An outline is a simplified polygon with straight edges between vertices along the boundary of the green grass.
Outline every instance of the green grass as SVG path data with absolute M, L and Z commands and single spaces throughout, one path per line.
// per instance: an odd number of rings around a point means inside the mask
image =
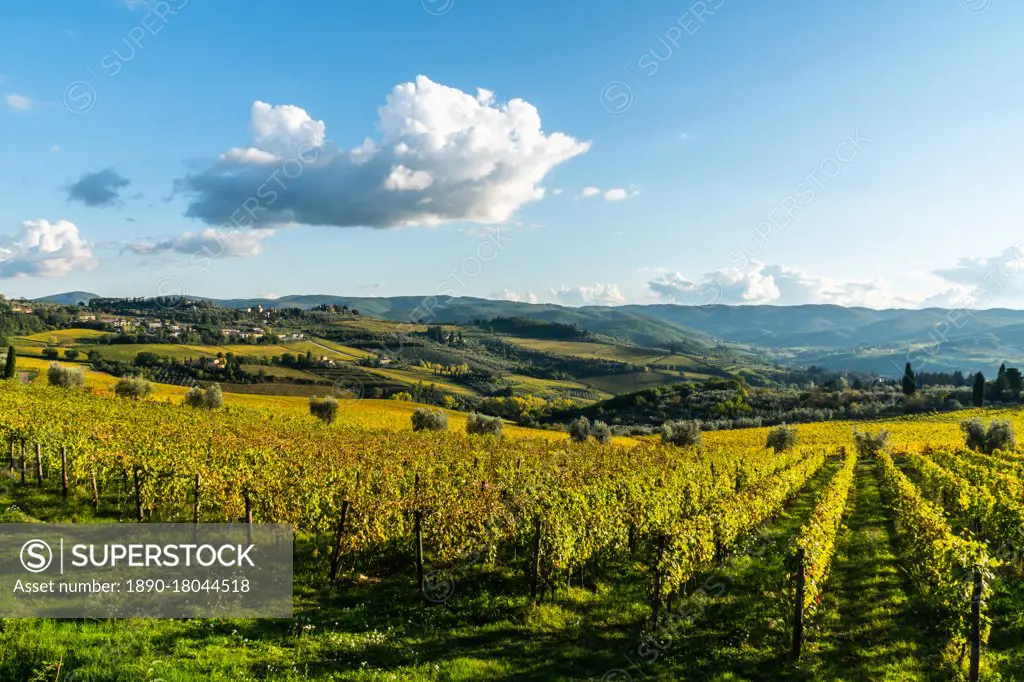
M 190 358 L 215 357 L 219 349 L 213 346 L 206 346 L 179 344 L 106 344 L 97 346 L 83 347 L 78 348 L 83 354 L 88 350 L 97 350 L 104 359 L 128 362 L 133 362 L 138 353 L 145 352 L 153 353 L 161 356 L 182 360 Z
M 451 378 L 444 375 L 436 374 L 432 371 L 413 366 L 405 370 L 378 368 L 366 369 L 367 372 L 407 386 L 411 389 L 416 383 L 421 383 L 425 386 L 435 384 L 439 389 L 458 394 L 467 395 L 472 395 L 476 393 L 471 389 L 458 383 Z
M 305 350 L 307 348 L 311 349 L 314 354 L 318 352 L 331 356 L 330 352 L 324 349 L 328 349 L 343 358 L 353 360 L 363 358 L 374 357 L 375 354 L 364 350 L 340 344 L 324 339 L 315 338 L 310 340 L 296 342 L 290 345 L 296 348 Z
M 574 391 L 584 391 L 595 394 L 595 400 L 603 400 L 613 396 L 610 394 L 596 389 L 578 381 L 543 379 L 514 374 L 509 374 L 503 378 L 511 384 L 512 389 L 522 392 L 549 398 L 563 397 Z
M 839 538 L 836 554 L 817 623 L 810 629 L 804 664 L 814 680 L 845 681 L 904 680 L 931 680 L 948 679 L 941 674 L 939 654 L 928 631 L 927 609 L 915 600 L 914 591 L 905 581 L 888 515 L 882 504 L 873 463 L 859 462 L 857 470 L 851 511 Z
M 323 379 L 309 372 L 297 369 L 285 367 L 270 365 L 246 364 L 244 362 L 242 366 L 244 370 L 253 374 L 258 374 L 262 371 L 265 375 L 283 379 L 298 379 L 316 381 L 323 381 Z
M 637 348 L 585 341 L 568 341 L 537 339 L 507 336 L 502 338 L 506 341 L 531 349 L 568 357 L 596 358 L 641 364 L 647 364 L 667 356 L 662 352 Z
M 73 345 L 82 340 L 92 340 L 112 335 L 110 333 L 97 330 L 72 328 L 37 333 L 18 338 L 32 342 L 50 345 L 61 345 L 66 346 Z
M 588 385 L 600 391 L 611 394 L 624 394 L 658 386 L 684 382 L 686 378 L 655 371 L 617 374 L 589 377 L 580 380 Z

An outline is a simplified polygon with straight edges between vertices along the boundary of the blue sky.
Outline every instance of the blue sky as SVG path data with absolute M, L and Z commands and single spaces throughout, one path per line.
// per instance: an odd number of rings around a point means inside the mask
M 352 295 L 454 294 L 567 303 L 835 303 L 880 306 L 1024 304 L 1017 270 L 1024 259 L 1021 168 L 1024 58 L 1018 47 L 1024 6 L 1000 0 L 769 4 L 752 0 L 612 2 L 413 0 L 373 3 L 165 0 L 38 1 L 7 6 L 0 27 L 0 141 L 6 157 L 0 192 L 0 291 L 12 297 L 79 289 L 106 295 L 186 294 L 216 297 L 325 293 Z M 263 188 L 276 170 L 290 176 L 271 200 Z

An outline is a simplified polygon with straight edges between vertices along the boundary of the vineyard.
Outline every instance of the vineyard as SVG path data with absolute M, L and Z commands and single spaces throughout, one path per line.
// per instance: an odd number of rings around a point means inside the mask
M 0 386 L 0 443 L 9 448 L 3 521 L 288 523 L 296 530 L 296 622 L 174 621 L 167 623 L 4 621 L 0 629 L 0 679 L 55 679 L 55 665 L 77 679 L 720 679 L 1024 679 L 1024 594 L 1020 587 L 1024 525 L 1024 459 L 1012 451 L 970 451 L 951 415 L 857 425 L 871 436 L 841 422 L 798 426 L 798 445 L 779 452 L 766 446 L 767 428 L 707 433 L 700 448 L 662 445 L 654 438 L 607 446 L 551 438 L 471 436 L 455 432 L 425 433 L 319 421 L 298 411 L 233 407 L 212 411 L 8 383 Z

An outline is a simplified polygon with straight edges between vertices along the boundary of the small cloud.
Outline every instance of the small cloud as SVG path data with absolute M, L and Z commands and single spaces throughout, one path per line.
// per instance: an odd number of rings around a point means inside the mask
M 120 204 L 120 190 L 131 183 L 111 168 L 93 173 L 86 173 L 78 181 L 67 187 L 69 201 L 77 201 L 92 207 L 105 207 Z
M 600 195 L 601 191 L 598 187 L 589 186 L 582 189 L 581 196 L 584 198 L 591 198 Z
M 575 287 L 562 287 L 550 290 L 550 295 L 559 303 L 570 306 L 595 305 L 620 305 L 625 303 L 625 298 L 619 289 L 618 285 L 597 283 L 593 285 L 583 285 Z
M 623 201 L 637 196 L 639 192 L 635 190 L 628 190 L 620 188 L 609 189 L 604 195 L 605 201 L 614 202 Z
M 491 294 L 490 298 L 500 300 L 536 304 L 539 300 L 537 295 L 533 291 L 517 292 L 506 289 L 497 293 Z
M 233 231 L 213 228 L 206 228 L 196 233 L 188 232 L 174 238 L 155 242 L 136 242 L 125 244 L 123 250 L 139 255 L 149 255 L 175 253 L 190 255 L 199 254 L 212 258 L 226 257 L 241 258 L 255 257 L 263 253 L 263 240 L 273 234 L 272 230 Z
M 564 190 L 562 188 L 558 188 L 551 191 L 554 196 L 558 196 L 562 194 L 563 194 Z
M 32 108 L 33 104 L 32 100 L 28 97 L 17 93 L 13 93 L 5 96 L 5 102 L 11 109 L 19 111 L 27 111 Z

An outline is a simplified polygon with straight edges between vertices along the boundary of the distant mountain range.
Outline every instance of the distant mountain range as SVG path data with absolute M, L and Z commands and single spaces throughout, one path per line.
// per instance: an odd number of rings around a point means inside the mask
M 949 311 L 941 308 L 880 310 L 832 305 L 766 306 L 684 306 L 671 304 L 569 307 L 463 297 L 357 297 L 326 295 L 293 295 L 274 299 L 210 299 L 219 305 L 237 308 L 260 306 L 311 308 L 323 304 L 346 305 L 368 315 L 394 321 L 463 323 L 502 316 L 520 316 L 568 324 L 637 345 L 697 355 L 721 354 L 720 344 L 747 348 L 782 362 L 893 375 L 900 371 L 908 356 L 925 371 L 994 371 L 1000 362 L 1024 365 L 1024 310 L 1001 309 Z M 36 299 L 73 305 L 99 297 L 94 294 L 76 291 Z

